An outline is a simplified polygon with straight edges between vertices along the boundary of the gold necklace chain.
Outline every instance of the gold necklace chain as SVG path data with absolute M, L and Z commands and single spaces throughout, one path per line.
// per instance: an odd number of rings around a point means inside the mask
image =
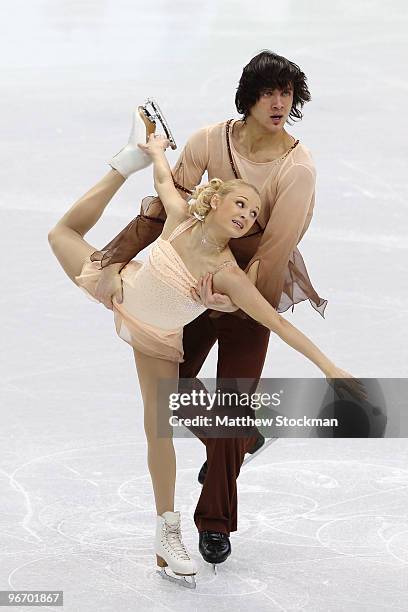
M 216 243 L 211 242 L 207 237 L 205 234 L 204 229 L 204 222 L 201 222 L 201 227 L 202 233 L 201 244 L 204 246 L 213 246 L 220 254 L 225 247 L 227 243 L 223 245 L 220 245 Z

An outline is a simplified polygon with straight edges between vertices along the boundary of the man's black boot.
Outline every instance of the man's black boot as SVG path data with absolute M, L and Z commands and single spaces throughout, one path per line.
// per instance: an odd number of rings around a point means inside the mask
M 199 550 L 202 556 L 205 561 L 214 565 L 224 562 L 231 553 L 231 546 L 229 538 L 227 534 L 221 532 L 211 531 L 199 531 Z
M 265 441 L 265 439 L 263 435 L 259 432 L 257 433 L 259 434 L 255 444 L 248 452 L 249 454 L 253 454 L 259 450 L 263 445 Z M 207 461 L 205 461 L 200 470 L 198 476 L 198 480 L 201 485 L 203 485 L 207 473 L 208 467 Z

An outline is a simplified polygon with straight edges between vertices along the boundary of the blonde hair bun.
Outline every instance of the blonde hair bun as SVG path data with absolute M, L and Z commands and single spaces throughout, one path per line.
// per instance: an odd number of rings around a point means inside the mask
M 211 200 L 214 194 L 217 193 L 222 197 L 232 191 L 237 185 L 247 185 L 253 188 L 259 196 L 259 192 L 256 187 L 242 179 L 235 179 L 224 181 L 218 178 L 213 178 L 206 184 L 200 185 L 195 187 L 188 202 L 190 214 L 195 216 L 203 221 L 211 209 Z

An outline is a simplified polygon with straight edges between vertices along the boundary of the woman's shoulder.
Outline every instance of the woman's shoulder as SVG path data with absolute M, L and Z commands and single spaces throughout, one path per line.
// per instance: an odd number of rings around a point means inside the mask
M 191 214 L 189 212 L 188 207 L 186 202 L 186 206 L 185 210 L 181 209 L 178 213 L 168 215 L 164 224 L 162 232 L 160 235 L 163 239 L 168 239 L 169 237 L 177 227 L 188 220 L 192 218 Z
M 245 273 L 239 266 L 231 252 L 231 257 L 227 258 L 225 256 L 223 260 L 220 259 L 217 266 L 213 272 L 213 287 L 216 291 L 225 292 L 231 285 L 231 281 L 235 286 L 242 285 L 243 281 L 247 278 Z
M 240 269 L 232 252 L 230 248 L 228 247 L 221 252 L 214 263 L 214 267 L 213 274 L 215 274 L 222 270 L 226 269 L 231 270 L 235 268 Z
M 236 261 L 230 260 L 225 260 L 217 266 L 215 270 L 213 271 L 213 275 L 217 274 L 224 271 L 233 272 L 237 272 L 241 271 Z

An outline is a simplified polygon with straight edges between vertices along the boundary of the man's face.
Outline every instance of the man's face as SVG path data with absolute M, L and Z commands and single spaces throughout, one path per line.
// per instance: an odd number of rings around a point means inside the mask
M 267 89 L 262 92 L 258 101 L 251 107 L 249 115 L 251 116 L 266 129 L 272 132 L 278 131 L 282 129 L 292 108 L 293 98 L 293 88 L 290 83 L 285 89 Z M 279 118 L 274 118 L 274 116 L 279 116 Z

